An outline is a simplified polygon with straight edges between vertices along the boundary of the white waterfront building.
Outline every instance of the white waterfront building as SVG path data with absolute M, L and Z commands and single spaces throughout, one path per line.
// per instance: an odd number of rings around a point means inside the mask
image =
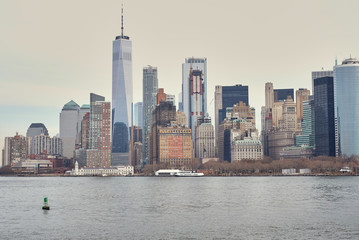
M 231 160 L 232 162 L 241 160 L 246 159 L 258 160 L 262 159 L 263 155 L 263 148 L 262 144 L 260 140 L 245 139 L 243 140 L 234 140 L 231 146 Z
M 127 166 L 120 166 L 105 168 L 83 168 L 79 169 L 77 160 L 75 164 L 75 169 L 72 169 L 69 173 L 70 175 L 75 176 L 130 176 L 134 175 L 134 167 L 129 165 Z

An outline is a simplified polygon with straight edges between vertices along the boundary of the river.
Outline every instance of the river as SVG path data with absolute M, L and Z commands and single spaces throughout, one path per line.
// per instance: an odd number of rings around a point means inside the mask
M 359 239 L 359 177 L 213 177 L 191 178 L 163 177 L 0 177 L 0 239 Z M 50 211 L 42 210 L 44 196 L 49 198 Z

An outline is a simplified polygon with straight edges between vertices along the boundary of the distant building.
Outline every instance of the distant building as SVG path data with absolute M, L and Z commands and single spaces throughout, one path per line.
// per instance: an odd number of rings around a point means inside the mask
M 288 97 L 289 95 L 294 101 L 294 89 L 275 89 L 273 90 L 274 96 L 274 102 L 283 101 L 285 101 Z
M 308 146 L 303 146 L 299 147 L 295 146 L 291 146 L 289 147 L 284 147 L 280 153 L 280 159 L 285 159 L 292 158 L 296 159 L 297 158 L 305 158 L 309 159 L 313 157 L 315 153 L 313 148 Z
M 44 124 L 42 123 L 32 123 L 29 127 L 26 134 L 26 137 L 30 137 L 32 138 L 34 137 L 42 134 L 48 136 L 48 131 Z
M 334 81 L 333 77 L 322 77 L 314 79 L 314 93 L 315 123 L 315 139 L 316 155 L 333 156 L 337 156 L 336 131 L 334 101 Z
M 89 112 L 84 115 L 82 120 L 81 123 L 81 148 L 85 149 L 89 149 L 90 147 L 90 114 Z
M 159 88 L 157 94 L 157 98 L 156 103 L 157 105 L 162 101 L 166 102 L 167 100 L 167 94 L 165 93 L 163 88 Z M 172 104 L 173 106 L 173 103 Z
M 192 137 L 194 140 L 195 125 L 199 116 L 204 116 L 207 112 L 207 58 L 186 58 L 184 63 L 182 65 L 182 94 L 183 110 L 186 115 L 187 119 L 187 125 L 191 128 L 192 132 Z
M 195 142 L 195 157 L 200 158 L 213 158 L 215 157 L 215 153 L 214 140 L 215 142 L 214 133 L 214 128 L 210 121 L 210 117 L 208 122 L 204 122 L 200 124 L 196 127 Z
M 296 138 L 296 147 L 300 147 L 304 145 L 306 146 L 313 147 L 315 146 L 315 107 L 314 102 L 315 104 L 314 97 L 310 95 L 309 100 L 303 101 L 303 116 L 302 127 L 302 131 L 301 135 L 297 135 Z
M 123 21 L 122 20 L 121 34 L 113 40 L 112 61 L 112 134 L 112 153 L 117 153 L 128 160 L 129 127 L 133 125 L 132 119 L 133 95 L 132 65 L 132 42 L 129 36 L 124 35 Z
M 319 71 L 314 71 L 311 73 L 312 77 L 312 89 L 314 93 L 314 88 L 315 88 L 314 84 L 314 80 L 318 78 L 327 77 L 333 77 L 333 71 L 331 70 L 323 70 Z
M 298 123 L 301 123 L 303 120 L 303 101 L 305 101 L 309 99 L 310 94 L 310 90 L 301 88 L 300 89 L 296 91 L 296 99 L 297 109 L 296 107 L 297 113 Z
M 85 115 L 89 114 L 90 110 L 90 105 L 88 104 L 83 104 L 80 108 L 78 114 L 78 121 L 77 126 L 78 124 L 77 131 L 76 148 L 77 149 L 82 147 L 82 128 L 82 122 Z M 86 131 L 86 130 L 87 129 L 83 130 Z
M 158 135 L 157 150 L 155 159 L 157 164 L 168 164 L 174 166 L 188 167 L 192 166 L 193 160 L 193 144 L 191 136 L 191 129 L 183 127 L 177 126 L 172 126 L 170 127 L 159 127 L 157 133 Z
M 143 128 L 143 103 L 141 102 L 137 102 L 134 106 L 134 125 Z
M 63 149 L 63 156 L 66 158 L 73 158 L 78 130 L 78 116 L 80 108 L 78 104 L 72 100 L 71 101 L 64 105 L 60 114 L 60 138 L 62 139 Z
M 115 167 L 99 168 L 80 168 L 79 170 L 79 165 L 77 161 L 75 164 L 75 168 L 68 172 L 69 175 L 78 176 L 130 176 L 134 174 L 134 167 L 132 166 L 119 166 Z
M 185 113 L 181 111 L 177 111 L 176 114 L 176 118 L 177 124 L 183 126 L 187 126 L 188 128 L 187 123 L 187 119 Z
M 167 94 L 167 102 L 169 102 L 173 104 L 175 106 L 176 106 L 175 97 L 175 95 L 173 95 Z
M 145 164 L 148 163 L 149 145 L 149 135 L 151 127 L 152 117 L 152 113 L 155 108 L 157 101 L 158 85 L 157 68 L 155 67 L 149 66 L 144 68 L 143 69 L 143 160 Z
M 5 137 L 4 150 L 4 165 L 2 166 L 9 166 L 7 165 L 13 166 L 22 160 L 26 159 L 30 152 L 30 142 L 31 144 L 30 138 L 23 136 L 17 134 L 13 137 Z
M 265 85 L 265 106 L 268 110 L 269 109 L 273 108 L 274 100 L 274 94 L 273 83 L 269 82 L 268 81 Z
M 155 164 L 159 163 L 160 145 L 159 134 L 158 130 L 162 127 L 167 127 L 171 126 L 171 122 L 175 122 L 176 120 L 176 107 L 171 104 L 171 103 L 161 101 L 159 105 L 157 105 L 152 114 L 152 119 L 151 128 L 148 140 L 149 140 L 149 154 L 148 158 L 149 160 L 148 164 Z
M 229 107 L 233 107 L 233 105 L 242 102 L 249 106 L 249 101 L 248 86 L 244 86 L 239 84 L 234 86 L 216 86 L 215 89 L 215 128 L 216 148 L 216 152 L 218 155 L 221 150 L 217 147 L 222 143 L 218 142 L 219 140 L 219 126 L 226 117 L 226 109 Z
M 91 101 L 90 120 L 90 149 L 93 151 L 89 154 L 93 161 L 87 161 L 87 167 L 109 167 L 111 164 L 111 106 L 110 102 L 104 102 L 105 98 L 101 96 L 91 93 L 90 97 Z M 98 153 L 94 153 L 94 149 L 100 152 Z M 92 152 L 95 155 L 91 156 Z
M 140 127 L 136 126 L 132 126 L 131 129 L 131 137 L 129 147 L 130 165 L 135 167 L 135 168 L 140 166 L 141 165 L 142 153 L 139 152 L 140 149 L 142 152 L 142 130 Z
M 296 132 L 290 131 L 270 131 L 268 134 L 268 153 L 271 158 L 275 160 L 279 160 L 280 158 L 280 154 L 283 148 L 288 147 L 294 146 L 295 144 L 295 140 Z
M 257 140 L 254 140 L 245 138 L 244 140 L 237 140 L 233 141 L 231 148 L 231 162 L 243 160 L 243 159 L 260 160 L 263 158 L 263 149 L 261 141 Z
M 357 155 L 359 154 L 359 129 L 358 125 L 359 113 L 359 104 L 358 100 L 359 86 L 359 60 L 352 58 L 350 58 L 343 61 L 341 65 L 336 65 L 334 68 L 334 86 L 336 99 L 335 106 L 335 116 L 338 120 L 339 140 L 339 153 L 346 156 Z
M 54 155 L 62 155 L 62 140 L 61 138 L 53 137 L 52 138 L 47 135 L 42 134 L 40 135 L 34 136 L 31 140 L 31 149 L 30 153 L 32 154 L 39 155 L 43 154 Z

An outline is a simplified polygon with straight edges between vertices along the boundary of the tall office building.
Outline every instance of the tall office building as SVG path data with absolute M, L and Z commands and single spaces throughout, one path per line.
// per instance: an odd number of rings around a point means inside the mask
M 233 105 L 238 103 L 241 102 L 245 103 L 248 107 L 249 103 L 248 96 L 248 86 L 243 86 L 239 84 L 238 85 L 232 86 L 215 86 L 215 128 L 216 150 L 216 154 L 218 154 L 219 148 L 218 150 L 219 142 L 219 135 L 218 137 L 219 126 L 221 123 L 226 117 L 226 108 L 229 107 L 233 107 Z
M 128 156 L 129 128 L 132 124 L 132 111 L 133 93 L 132 70 L 132 42 L 129 37 L 124 35 L 123 30 L 123 13 L 120 19 L 122 19 L 121 28 L 121 35 L 116 37 L 113 43 L 113 55 L 112 78 L 112 153 L 120 153 L 124 157 Z
M 294 101 L 294 89 L 275 89 L 273 90 L 274 94 L 274 102 L 283 101 L 285 101 L 288 97 L 289 95 Z
M 78 116 L 80 107 L 77 103 L 72 100 L 71 101 L 64 105 L 60 114 L 60 131 L 59 136 L 62 140 L 63 148 L 63 157 L 68 158 L 73 158 L 78 130 Z
M 296 136 L 296 147 L 300 147 L 304 145 L 310 147 L 314 147 L 315 145 L 315 105 L 314 96 L 309 96 L 308 100 L 303 101 L 303 116 L 302 127 L 302 131 L 301 135 Z
M 315 148 L 316 155 L 336 156 L 336 132 L 334 108 L 334 84 L 333 77 L 322 77 L 320 78 L 314 79 L 314 87 L 315 121 Z
M 350 156 L 359 154 L 359 115 L 359 67 L 359 61 L 353 58 L 350 58 L 343 61 L 341 65 L 334 66 L 334 73 L 335 95 L 336 99 L 335 106 L 335 115 L 338 119 L 339 139 L 340 144 L 339 146 L 339 150 L 342 155 Z
M 143 139 L 142 137 L 143 145 L 143 160 L 145 164 L 148 163 L 149 143 L 149 134 L 151 126 L 152 118 L 152 112 L 156 106 L 157 98 L 158 87 L 157 68 L 155 67 L 149 66 L 143 68 L 143 132 Z
M 47 136 L 49 135 L 46 126 L 42 123 L 32 123 L 29 127 L 26 134 L 26 137 L 30 137 L 32 138 L 39 135 L 43 134 Z
M 333 77 L 333 71 L 331 70 L 322 70 L 320 71 L 314 71 L 311 73 L 312 77 L 312 90 L 314 93 L 314 88 L 315 88 L 314 84 L 314 80 L 318 78 L 327 77 Z
M 137 102 L 134 106 L 134 125 L 143 128 L 143 103 L 141 102 Z
M 303 120 L 303 101 L 305 101 L 309 99 L 310 94 L 310 90 L 301 88 L 298 90 L 296 90 L 296 94 L 297 114 L 298 121 L 300 124 Z
M 192 131 L 192 140 L 194 137 L 195 128 L 198 116 L 204 116 L 207 112 L 207 58 L 186 58 L 184 63 L 182 65 L 182 95 L 183 109 L 185 114 L 187 118 L 188 124 Z
M 269 82 L 268 81 L 265 85 L 265 105 L 266 109 L 270 109 L 273 108 L 274 98 L 274 94 L 273 83 Z

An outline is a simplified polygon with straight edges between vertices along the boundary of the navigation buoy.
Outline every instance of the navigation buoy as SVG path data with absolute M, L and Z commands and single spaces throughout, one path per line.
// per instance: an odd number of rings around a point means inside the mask
M 44 204 L 42 208 L 44 210 L 50 210 L 50 208 L 48 204 L 48 199 L 46 196 L 44 199 Z

